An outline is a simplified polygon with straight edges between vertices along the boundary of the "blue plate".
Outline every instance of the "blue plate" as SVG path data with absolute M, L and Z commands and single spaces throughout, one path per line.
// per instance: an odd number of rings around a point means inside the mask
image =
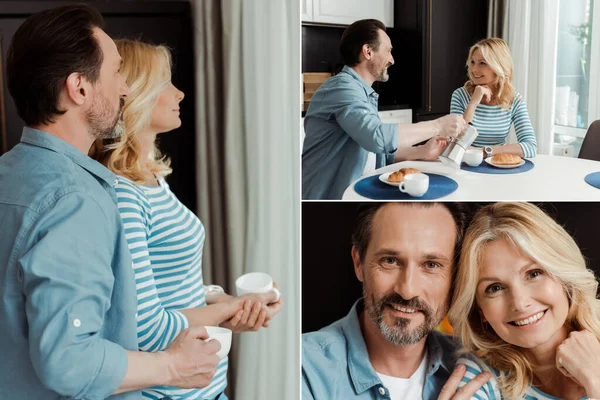
M 600 189 L 600 172 L 595 172 L 589 174 L 585 176 L 585 181 L 592 186 L 596 188 Z
M 354 189 L 359 195 L 375 200 L 434 200 L 448 195 L 454 192 L 458 187 L 457 182 L 446 176 L 430 173 L 426 173 L 429 177 L 429 187 L 427 192 L 421 197 L 414 197 L 402 192 L 396 187 L 384 183 L 379 180 L 379 174 L 362 179 L 355 184 Z
M 497 168 L 490 165 L 483 161 L 479 166 L 475 167 L 471 167 L 464 163 L 461 165 L 461 169 L 465 171 L 480 173 L 489 174 L 514 174 L 519 173 L 526 172 L 532 169 L 535 165 L 529 160 L 524 159 L 525 163 L 519 167 L 511 168 Z

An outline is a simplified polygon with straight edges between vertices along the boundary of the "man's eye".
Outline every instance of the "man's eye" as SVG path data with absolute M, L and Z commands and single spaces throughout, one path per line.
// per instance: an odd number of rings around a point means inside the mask
M 430 269 L 434 269 L 439 267 L 439 264 L 435 262 L 430 262 L 432 261 L 425 263 L 426 268 Z
M 391 257 L 385 257 L 380 261 L 385 264 L 389 264 L 393 265 L 397 264 L 397 260 L 395 258 Z

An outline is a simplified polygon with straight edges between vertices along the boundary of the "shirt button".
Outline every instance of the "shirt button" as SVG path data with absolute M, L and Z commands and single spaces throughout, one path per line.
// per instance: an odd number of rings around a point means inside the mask
M 379 392 L 381 395 L 385 395 L 385 389 L 382 387 L 380 387 L 379 390 Z
M 118 179 L 115 179 L 113 183 L 113 187 L 115 187 L 118 183 Z
M 78 319 L 74 319 L 73 321 L 73 325 L 77 328 L 81 326 L 81 321 Z
M 138 316 L 138 313 L 135 313 L 135 317 L 137 320 Z

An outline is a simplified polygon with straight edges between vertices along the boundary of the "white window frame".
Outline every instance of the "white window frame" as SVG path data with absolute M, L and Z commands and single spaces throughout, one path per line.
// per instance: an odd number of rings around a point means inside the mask
M 592 0 L 593 5 L 592 26 L 592 35 L 590 41 L 591 50 L 590 57 L 590 81 L 588 91 L 588 119 L 587 123 L 588 127 L 595 120 L 600 119 L 600 0 Z M 584 138 L 587 132 L 587 128 L 578 128 L 567 126 L 553 124 L 553 133 L 556 134 L 568 135 L 580 138 Z M 556 85 L 556 76 L 554 83 Z

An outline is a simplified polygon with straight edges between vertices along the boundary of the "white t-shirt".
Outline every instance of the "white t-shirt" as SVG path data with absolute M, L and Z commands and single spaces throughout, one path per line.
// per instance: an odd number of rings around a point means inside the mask
M 425 382 L 427 362 L 427 352 L 418 368 L 410 378 L 405 379 L 384 375 L 377 372 L 377 374 L 382 382 L 389 392 L 390 400 L 422 400 L 422 395 Z

